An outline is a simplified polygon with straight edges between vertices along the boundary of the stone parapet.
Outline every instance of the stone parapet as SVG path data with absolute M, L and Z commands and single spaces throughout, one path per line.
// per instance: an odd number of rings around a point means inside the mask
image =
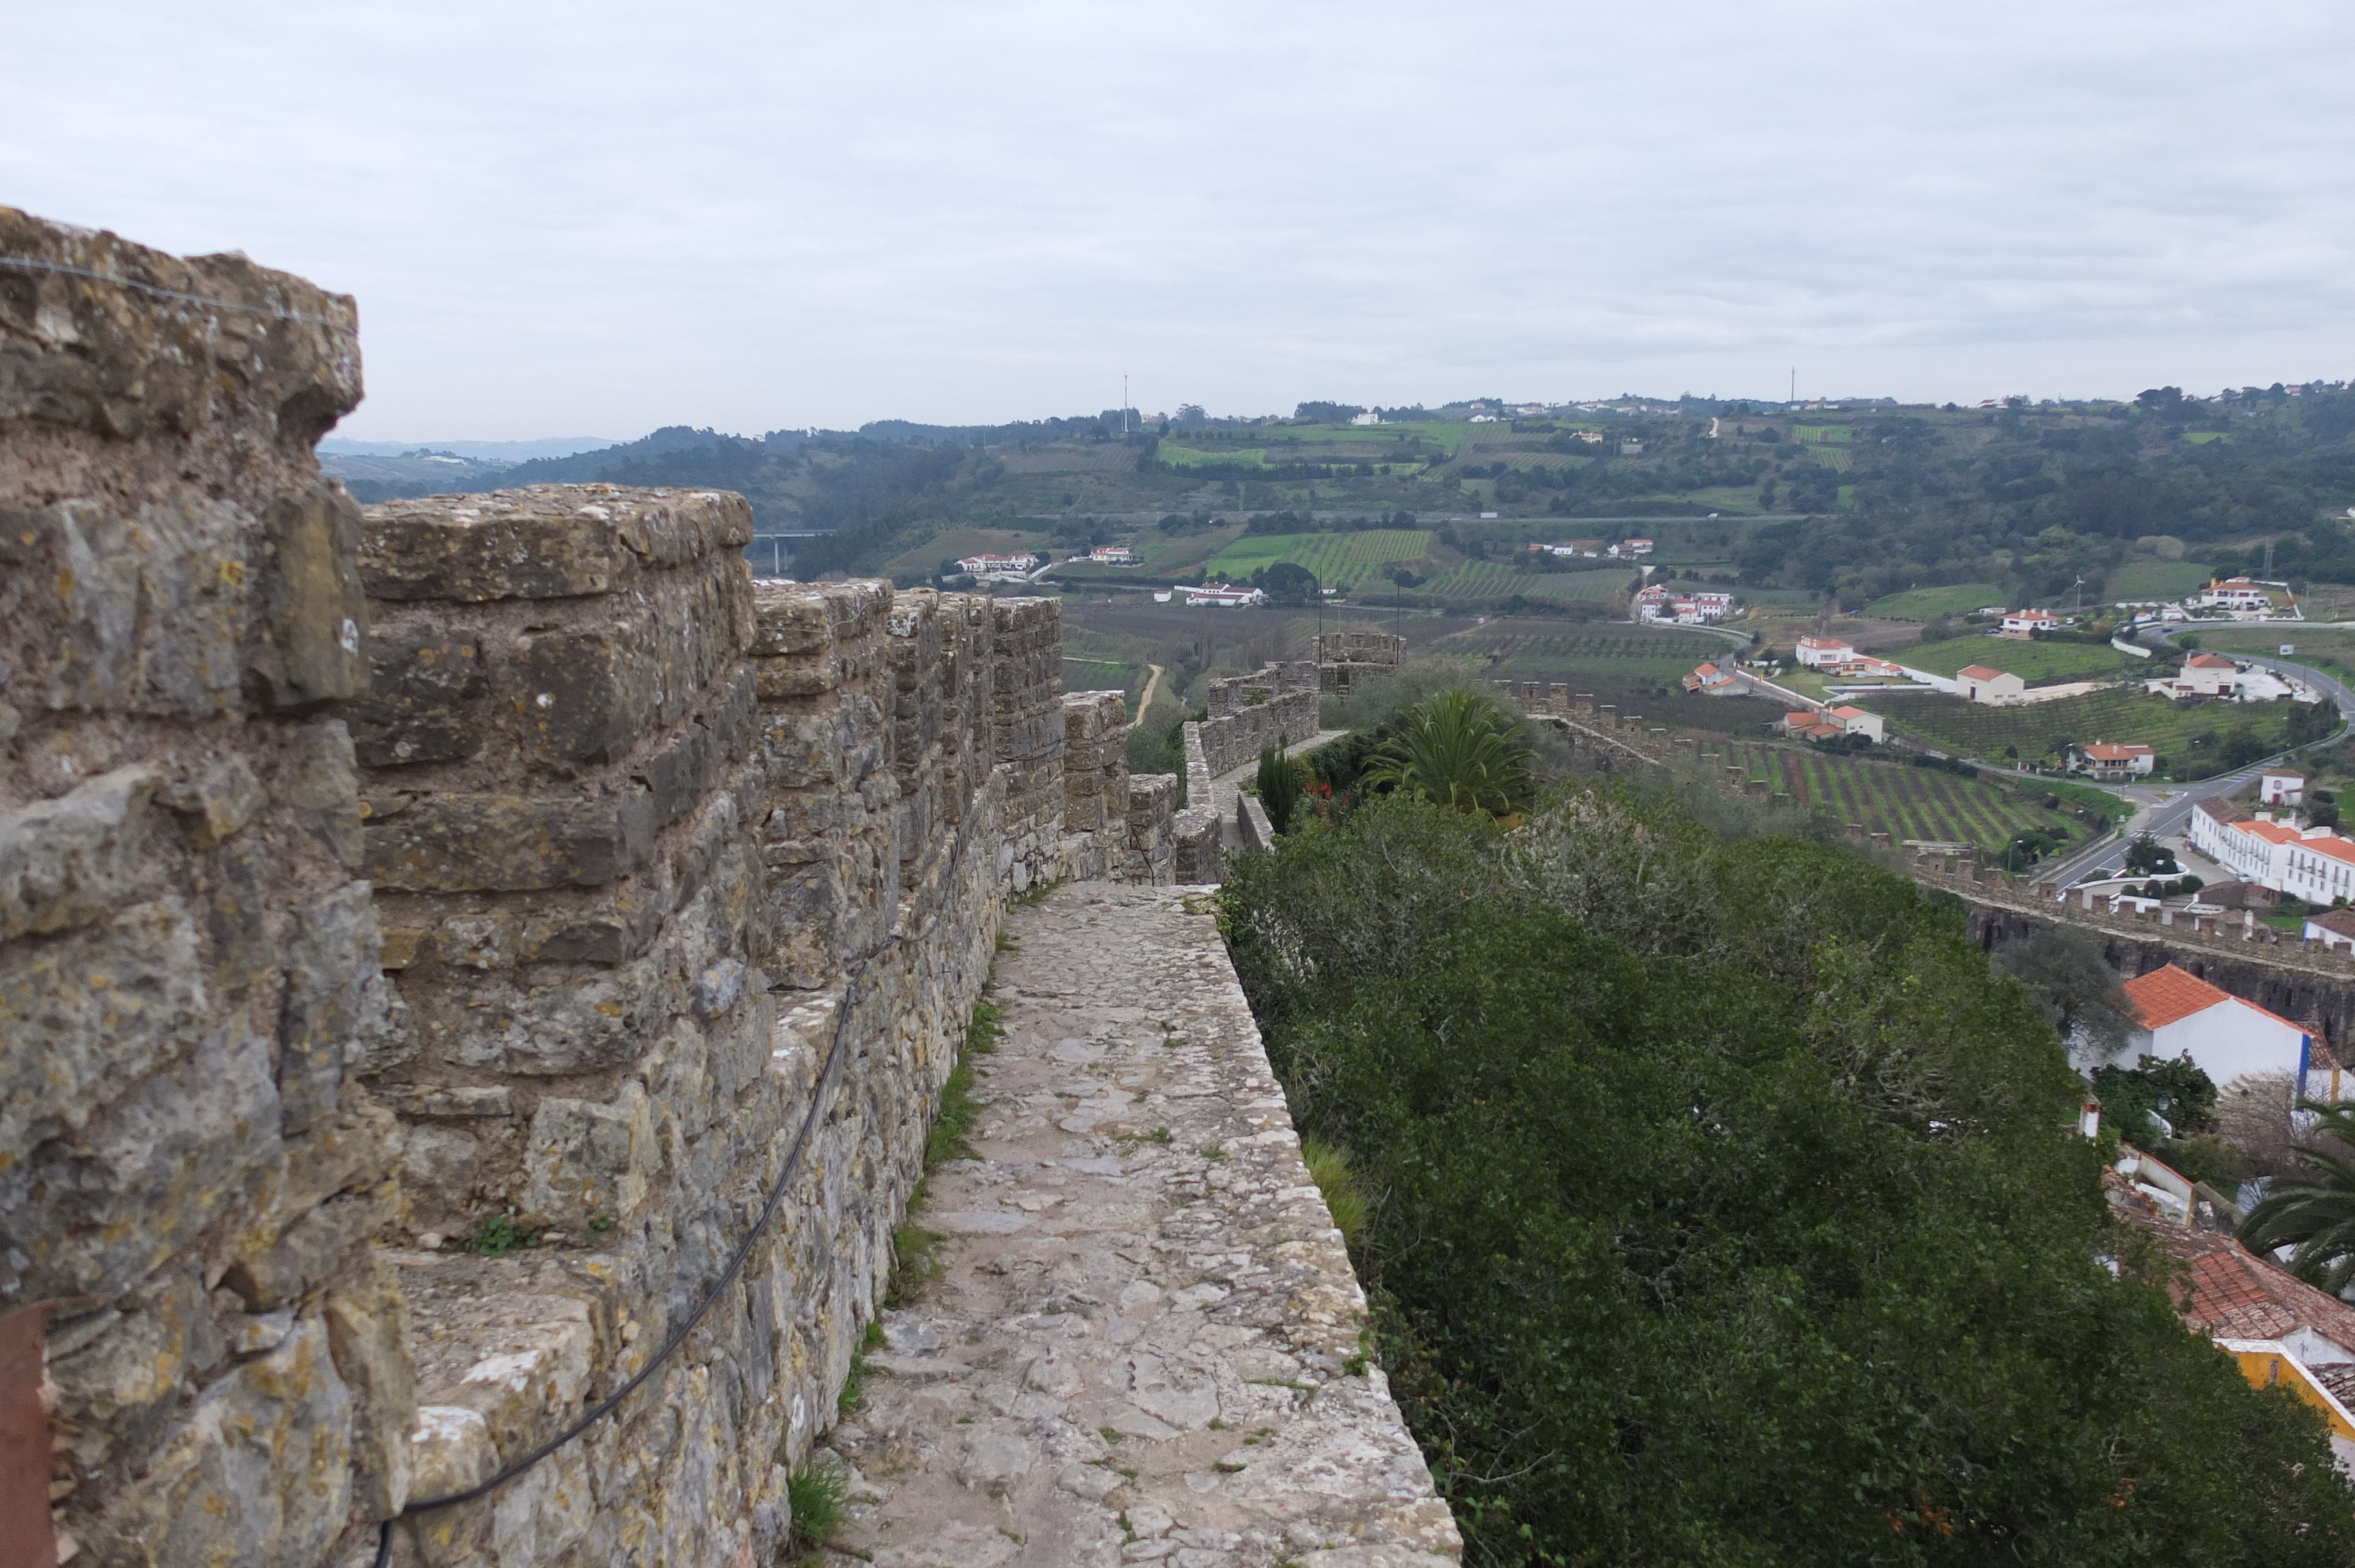
M 52 1302 L 46 1355 L 59 1395 L 54 1521 L 88 1562 L 357 1568 L 389 1520 L 393 1563 L 528 1567 L 772 1562 L 790 1525 L 786 1477 L 826 1425 L 881 1294 L 932 1118 L 989 969 L 1006 897 L 1059 877 L 1215 881 L 1219 853 L 1208 779 L 1182 813 L 1174 776 L 1130 778 L 1117 694 L 1062 694 L 1058 602 L 751 580 L 741 557 L 751 510 L 726 492 L 560 485 L 360 508 L 316 471 L 312 444 L 359 396 L 352 302 L 232 257 L 184 260 L 1 213 L 0 344 L 0 1308 Z M 1211 728 L 1241 755 L 1314 732 L 1316 667 L 1302 662 L 1233 683 Z M 479 1500 L 403 1511 L 498 1477 L 645 1373 L 612 1413 Z M 1208 765 L 1189 725 L 1188 777 Z
M 365 880 L 352 738 L 323 705 L 365 684 L 358 509 L 315 465 L 312 445 L 360 396 L 353 302 L 230 255 L 184 260 L 1 207 L 0 415 L 0 1312 L 48 1302 L 48 1374 L 57 1394 L 54 1468 L 31 1468 L 55 1512 L 9 1498 L 11 1561 L 121 1563 L 336 1562 L 410 1495 L 413 1397 L 397 1283 L 368 1246 L 398 1203 L 393 1118 L 346 1075 L 355 1054 L 407 1048 L 409 1022 L 379 972 L 378 916 Z
M 1405 640 L 1398 635 L 1375 631 L 1346 630 L 1320 634 L 1316 642 L 1320 691 L 1346 697 L 1365 684 L 1395 675 L 1405 662 Z
M 1270 746 L 1289 746 L 1308 739 L 1317 732 L 1318 667 L 1313 661 L 1267 664 L 1256 674 L 1227 678 L 1211 683 L 1209 693 L 1209 719 L 1187 725 L 1189 748 L 1199 742 L 1206 771 L 1204 793 L 1196 794 L 1188 749 L 1188 801 L 1207 802 L 1209 779 L 1255 760 L 1262 751 Z

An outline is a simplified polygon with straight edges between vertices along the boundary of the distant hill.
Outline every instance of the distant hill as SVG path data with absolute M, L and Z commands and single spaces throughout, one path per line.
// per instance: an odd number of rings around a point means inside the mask
M 508 464 L 541 458 L 552 458 L 618 445 L 613 438 L 597 437 L 553 438 L 517 441 L 362 441 L 330 435 L 318 444 L 321 455 L 396 457 L 421 450 L 487 463 Z

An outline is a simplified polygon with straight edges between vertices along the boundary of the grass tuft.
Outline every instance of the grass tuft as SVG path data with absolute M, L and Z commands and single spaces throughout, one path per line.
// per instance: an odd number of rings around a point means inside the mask
M 840 1471 L 827 1466 L 808 1463 L 788 1473 L 787 1482 L 793 1545 L 803 1552 L 814 1552 L 826 1547 L 847 1521 L 847 1479 Z
M 1323 1195 L 1336 1228 L 1340 1231 L 1346 1243 L 1353 1243 L 1365 1224 L 1369 1202 L 1357 1182 L 1352 1162 L 1347 1151 L 1316 1138 L 1304 1139 L 1301 1150 L 1311 1179 Z
M 538 1234 L 509 1216 L 502 1214 L 485 1218 L 460 1245 L 466 1250 L 485 1257 L 497 1258 L 516 1250 L 536 1246 L 538 1239 Z

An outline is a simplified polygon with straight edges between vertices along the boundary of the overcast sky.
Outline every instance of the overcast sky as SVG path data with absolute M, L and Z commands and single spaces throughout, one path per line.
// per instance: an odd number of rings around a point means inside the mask
M 1285 413 L 1301 398 L 1393 403 L 1475 396 L 1783 395 L 1881 395 L 1970 402 L 2012 393 L 2062 397 L 2355 376 L 2355 6 L 2337 3 L 1657 3 L 1640 5 L 776 4 L 264 4 L 82 0 L 11 7 L 9 91 L 0 101 L 0 201 L 185 253 L 233 249 L 359 298 L 369 397 L 341 433 L 371 440 L 636 434 L 677 422 L 750 431 L 888 418 L 986 422 L 1114 407 L 1126 372 L 1139 408 Z

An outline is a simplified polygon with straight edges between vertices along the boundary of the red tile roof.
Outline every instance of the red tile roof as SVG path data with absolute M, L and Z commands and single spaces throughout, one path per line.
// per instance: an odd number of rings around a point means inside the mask
M 2216 1338 L 2277 1339 L 2307 1328 L 2355 1356 L 2355 1308 L 2300 1280 L 2269 1260 L 2255 1255 L 2228 1234 L 2197 1229 L 2159 1214 L 2120 1178 L 2105 1177 L 2114 1208 L 2126 1219 L 2155 1235 L 2185 1270 L 2172 1287 L 2179 1314 L 2192 1330 Z
M 2137 1017 L 2144 1028 L 2155 1030 L 2232 999 L 2229 993 L 2170 963 L 2126 983 L 2125 989 Z
M 2201 652 L 2194 654 L 2185 662 L 2186 667 L 2210 669 L 2237 669 L 2232 659 L 2211 653 Z
M 2237 800 L 2211 797 L 2198 801 L 2196 809 L 2220 823 L 2230 824 L 2253 821 L 2253 813 L 2250 809 Z
M 2001 676 L 2005 672 L 1980 665 L 1974 664 L 1964 668 L 1958 672 L 1958 678 L 1983 681 Z
M 2140 756 L 2151 755 L 2152 749 L 2148 745 L 2136 744 L 2097 743 L 2083 747 L 2089 758 L 2101 761 L 2126 761 Z
M 2225 1001 L 2234 1002 L 2304 1033 L 2305 1028 L 2194 976 L 2172 963 L 2126 982 L 2124 988 L 2139 1022 L 2146 1029 L 2156 1030 Z

